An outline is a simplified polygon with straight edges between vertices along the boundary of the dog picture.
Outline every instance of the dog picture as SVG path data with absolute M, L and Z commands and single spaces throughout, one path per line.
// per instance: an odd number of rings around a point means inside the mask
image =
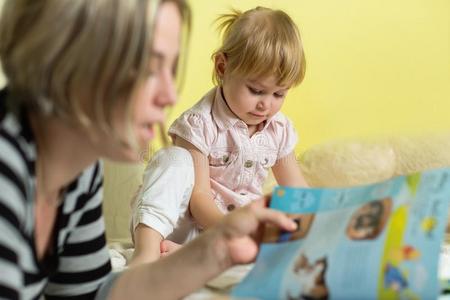
M 377 237 L 381 233 L 384 228 L 391 210 L 392 202 L 390 198 L 380 200 L 372 201 L 366 204 L 361 207 L 353 214 L 347 227 L 347 235 L 350 239 L 355 240 L 360 240 L 373 239 Z

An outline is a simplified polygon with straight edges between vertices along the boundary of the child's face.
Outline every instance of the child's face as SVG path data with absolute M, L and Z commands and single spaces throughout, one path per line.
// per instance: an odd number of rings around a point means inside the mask
M 249 126 L 257 125 L 265 121 L 273 116 L 280 110 L 288 91 L 289 87 L 277 85 L 275 77 L 271 76 L 266 78 L 251 79 L 236 75 L 224 75 L 222 83 L 224 96 L 229 107 L 236 116 Z

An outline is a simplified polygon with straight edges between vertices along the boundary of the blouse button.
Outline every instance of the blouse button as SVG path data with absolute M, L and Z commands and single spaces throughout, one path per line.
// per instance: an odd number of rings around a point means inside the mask
M 247 160 L 244 165 L 246 168 L 251 168 L 253 165 L 253 161 L 249 160 Z
M 223 159 L 223 163 L 228 163 L 229 161 L 229 156 L 227 155 L 225 155 L 221 158 Z
M 234 210 L 235 209 L 235 205 L 234 204 L 230 204 L 227 206 L 227 210 L 230 212 Z

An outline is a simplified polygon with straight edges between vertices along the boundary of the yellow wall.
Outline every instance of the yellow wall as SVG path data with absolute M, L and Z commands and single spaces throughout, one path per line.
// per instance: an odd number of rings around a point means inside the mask
M 302 85 L 290 92 L 282 110 L 294 121 L 301 139 L 296 151 L 300 152 L 312 145 L 331 139 L 355 137 L 371 137 L 383 135 L 413 134 L 434 131 L 450 131 L 450 46 L 450 0 L 374 0 L 370 1 L 352 0 L 304 0 L 300 1 L 284 0 L 265 1 L 237 0 L 191 0 L 194 19 L 186 83 L 179 103 L 170 116 L 169 123 L 184 110 L 196 102 L 212 85 L 210 55 L 220 41 L 212 23 L 215 17 L 233 7 L 244 10 L 259 5 L 282 9 L 288 12 L 300 27 L 307 57 L 307 75 Z
M 338 138 L 419 133 L 433 131 L 450 131 L 450 48 L 450 0 L 371 0 L 367 1 L 355 0 L 272 0 L 190 0 L 194 17 L 186 80 L 178 105 L 171 113 L 168 124 L 183 111 L 192 105 L 211 87 L 211 53 L 220 43 L 213 21 L 216 16 L 232 7 L 244 10 L 259 5 L 282 9 L 288 12 L 300 27 L 307 57 L 307 74 L 304 83 L 290 92 L 283 110 L 294 122 L 301 138 L 297 151 L 301 151 L 316 143 Z M 0 70 L 0 87 L 5 83 Z M 0 8 L 4 1 L 0 0 Z

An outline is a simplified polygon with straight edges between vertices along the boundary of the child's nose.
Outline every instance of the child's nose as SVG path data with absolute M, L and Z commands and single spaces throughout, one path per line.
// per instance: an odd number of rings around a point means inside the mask
M 265 97 L 259 101 L 257 108 L 261 111 L 265 111 L 269 109 L 270 109 L 271 103 L 271 99 L 270 101 L 269 97 Z

